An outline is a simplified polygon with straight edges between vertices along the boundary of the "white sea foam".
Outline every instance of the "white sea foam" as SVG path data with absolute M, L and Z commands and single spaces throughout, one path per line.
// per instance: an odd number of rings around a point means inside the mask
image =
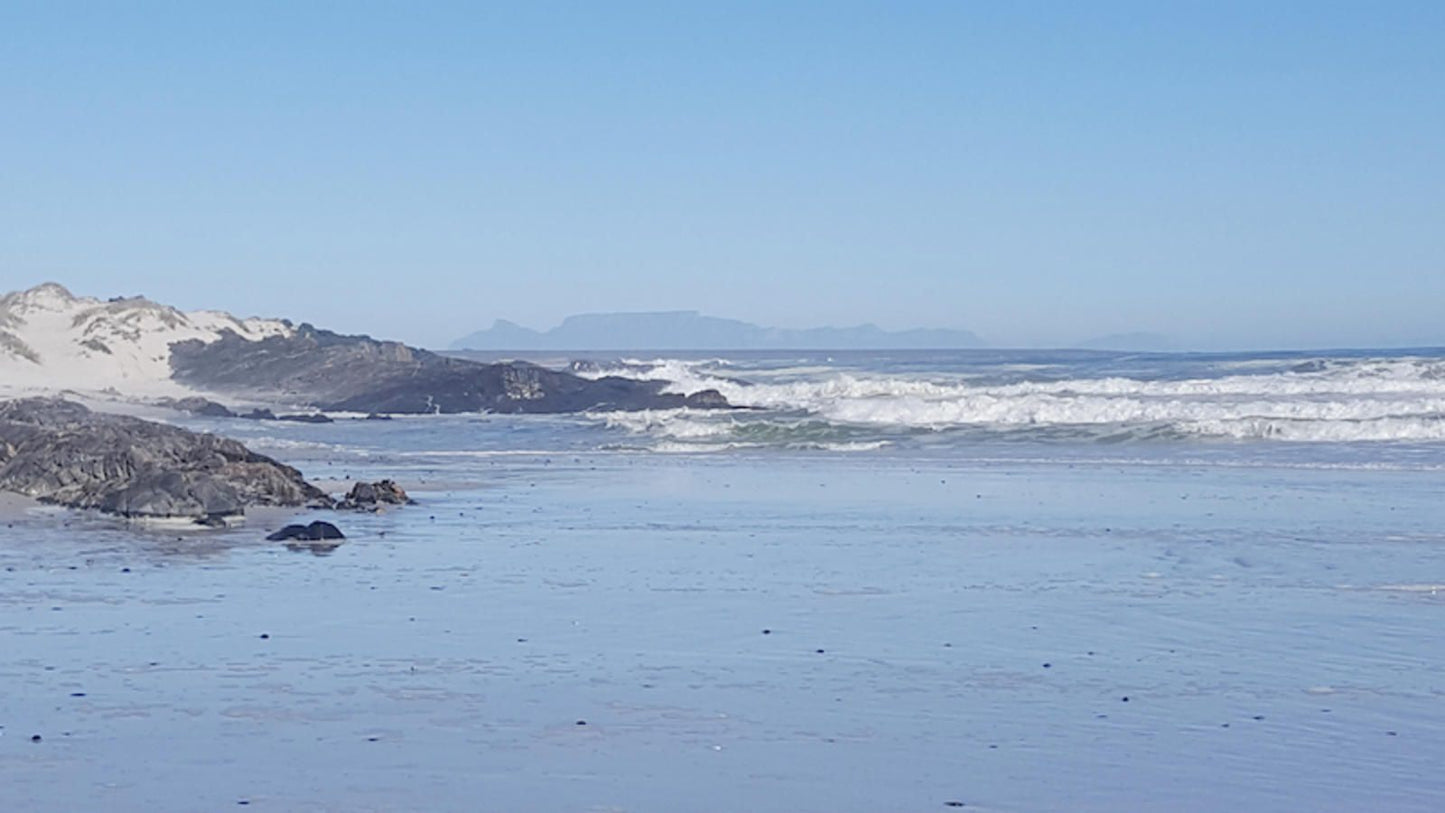
M 985 428 L 1006 431 L 1071 428 L 1104 434 L 1135 433 L 1287 441 L 1445 441 L 1445 362 L 1433 358 L 1331 360 L 1304 366 L 1301 370 L 1246 373 L 1232 368 L 1227 375 L 1176 380 L 1151 380 L 1116 376 L 994 384 L 976 384 L 977 375 L 906 375 L 819 370 L 784 378 L 756 374 L 749 382 L 722 360 L 699 362 L 674 359 L 628 360 L 616 367 L 590 373 L 670 382 L 667 391 L 685 394 L 716 388 L 734 405 L 773 412 L 804 415 L 840 426 L 932 431 L 962 428 Z M 659 413 L 610 414 L 603 419 L 613 428 L 684 442 L 732 441 L 749 432 L 759 434 L 756 416 L 674 411 Z

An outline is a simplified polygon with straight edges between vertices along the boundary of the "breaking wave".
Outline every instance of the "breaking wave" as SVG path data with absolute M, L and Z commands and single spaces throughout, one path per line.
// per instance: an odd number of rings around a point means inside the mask
M 1320 359 L 1298 362 L 1236 360 L 1182 377 L 1167 359 L 1129 375 L 1097 374 L 1064 365 L 997 365 L 921 373 L 809 364 L 788 367 L 739 365 L 724 359 L 629 359 L 579 370 L 579 374 L 669 381 L 668 391 L 684 394 L 715 388 L 742 410 L 723 412 L 687 410 L 597 416 L 613 429 L 685 447 L 875 448 L 897 442 L 926 443 L 939 438 L 1061 440 L 1112 442 L 1203 439 L 1298 442 L 1445 442 L 1445 359 L 1425 357 L 1363 359 Z

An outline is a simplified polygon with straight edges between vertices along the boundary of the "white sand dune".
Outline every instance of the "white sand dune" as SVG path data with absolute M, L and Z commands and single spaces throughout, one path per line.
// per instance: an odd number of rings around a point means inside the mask
M 31 289 L 0 296 L 0 397 L 68 391 L 142 398 L 185 395 L 192 391 L 171 380 L 170 346 L 176 342 L 194 339 L 213 342 L 227 330 L 251 341 L 291 333 L 292 327 L 286 321 L 256 318 L 240 319 L 219 311 L 186 312 L 139 297 L 105 300 L 76 296 L 57 283 L 46 283 Z

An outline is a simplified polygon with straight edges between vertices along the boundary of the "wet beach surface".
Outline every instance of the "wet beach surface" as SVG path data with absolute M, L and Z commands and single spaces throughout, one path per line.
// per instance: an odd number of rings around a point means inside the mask
M 775 453 L 755 456 L 557 455 L 440 463 L 420 459 L 405 482 L 423 504 L 382 514 L 335 517 L 351 539 L 325 556 L 262 541 L 264 524 L 209 534 L 139 531 L 43 507 L 10 514 L 0 532 L 0 808 L 18 810 L 491 810 L 768 811 L 987 810 L 1437 810 L 1445 805 L 1445 672 L 1445 544 L 1437 479 L 1418 472 L 1005 463 Z M 395 461 L 350 461 L 353 477 L 394 473 Z

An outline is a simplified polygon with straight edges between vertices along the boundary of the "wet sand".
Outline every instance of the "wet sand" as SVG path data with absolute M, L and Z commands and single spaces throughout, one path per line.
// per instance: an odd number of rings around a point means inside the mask
M 630 457 L 572 467 L 512 464 L 512 477 L 486 488 L 433 491 L 412 509 L 334 517 L 351 539 L 325 557 L 291 552 L 250 527 L 182 538 L 33 510 L 0 538 L 0 808 L 11 810 L 322 810 L 929 811 L 959 802 L 974 810 L 1440 810 L 1441 595 L 1411 586 L 1445 583 L 1438 489 L 1424 477 L 1369 473 L 981 466 L 776 456 L 749 460 Z

